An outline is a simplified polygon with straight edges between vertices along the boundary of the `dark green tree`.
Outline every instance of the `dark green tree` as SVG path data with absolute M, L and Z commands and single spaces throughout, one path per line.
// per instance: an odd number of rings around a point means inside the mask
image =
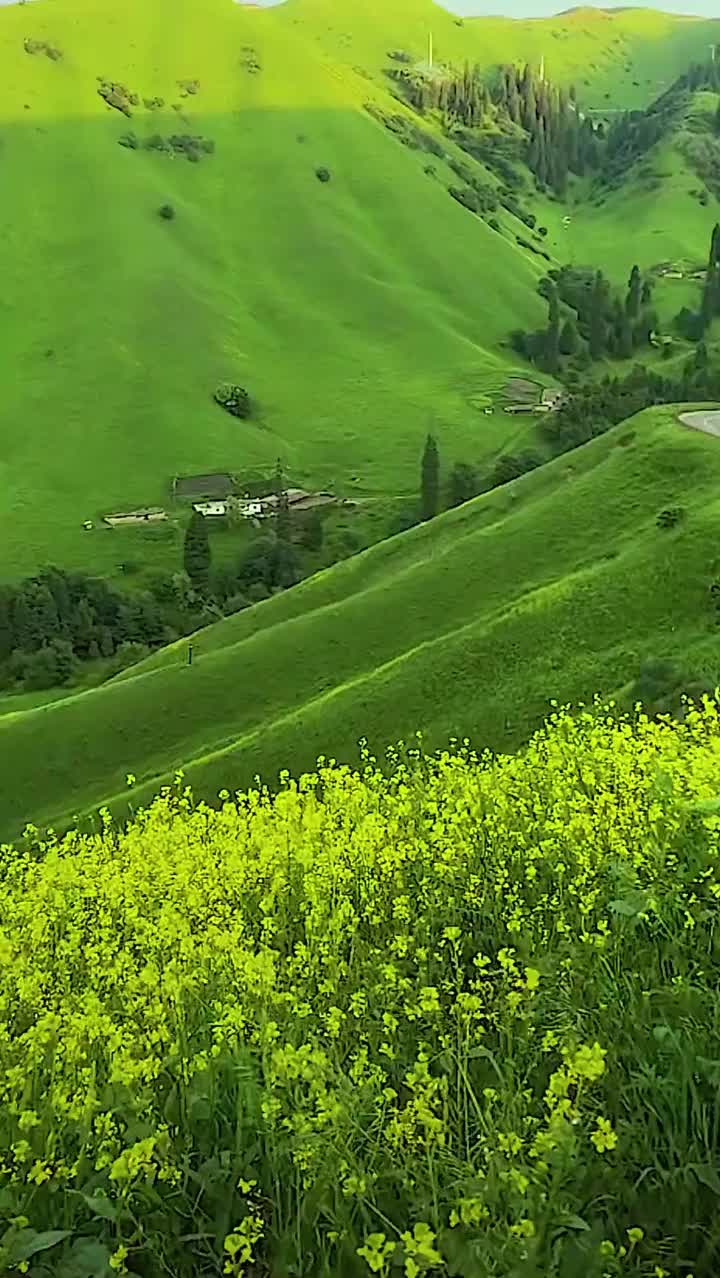
M 704 284 L 700 312 L 704 329 L 709 327 L 718 309 L 718 286 L 719 268 L 714 265 L 708 267 Z
M 211 563 L 211 553 L 209 541 L 207 524 L 204 516 L 197 511 L 193 511 L 185 536 L 184 551 L 184 568 L 194 587 L 199 593 L 204 593 L 208 586 Z M 139 638 L 139 642 L 145 642 L 146 638 L 143 633 Z
M 593 360 L 599 359 L 605 350 L 606 342 L 605 310 L 606 290 L 602 273 L 597 271 L 591 296 L 590 307 L 589 353 Z
M 634 349 L 634 331 L 632 323 L 628 315 L 624 320 L 621 329 L 618 341 L 617 352 L 620 357 L 626 359 L 631 357 Z
M 716 135 L 720 135 L 720 102 L 719 100 L 714 117 L 714 131 Z
M 449 480 L 448 502 L 451 507 L 459 506 L 479 494 L 478 476 L 474 468 L 467 463 L 459 462 L 453 466 Z
M 437 513 L 439 498 L 439 453 L 436 439 L 432 434 L 428 434 L 423 454 L 421 468 L 421 519 L 426 520 L 432 519 Z
M 309 512 L 303 519 L 300 525 L 298 540 L 304 548 L 312 552 L 317 552 L 322 548 L 324 535 L 323 522 L 319 510 Z
M 572 356 L 577 352 L 579 344 L 579 337 L 576 322 L 573 317 L 568 317 L 563 325 L 559 335 L 559 349 L 560 353 L 566 356 Z
M 276 536 L 279 541 L 290 541 L 290 516 L 287 492 L 281 459 L 277 459 L 274 482 L 274 491 L 277 498 L 277 513 L 275 527 Z
M 708 266 L 712 268 L 720 264 L 720 223 L 716 223 L 712 231 Z
M 630 320 L 634 320 L 638 317 L 640 310 L 642 294 L 642 282 L 638 265 L 634 265 L 631 272 L 628 285 L 628 291 L 625 306 L 625 311 Z

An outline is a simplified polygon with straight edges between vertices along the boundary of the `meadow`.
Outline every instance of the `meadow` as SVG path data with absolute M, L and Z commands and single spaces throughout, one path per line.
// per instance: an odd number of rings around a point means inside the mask
M 5 782 L 0 795 L 0 832 L 14 838 L 29 820 L 40 826 L 87 816 L 106 802 L 117 813 L 128 812 L 127 773 L 138 778 L 132 802 L 146 801 L 182 767 L 199 796 L 212 799 L 221 788 L 250 785 L 257 774 L 273 785 L 281 766 L 310 770 L 320 754 L 352 762 L 362 736 L 378 749 L 420 729 L 431 749 L 465 735 L 481 748 L 512 749 L 524 743 L 546 715 L 550 699 L 576 702 L 629 687 L 649 660 L 676 661 L 686 682 L 717 680 L 717 613 L 710 587 L 720 575 L 718 537 L 720 457 L 717 440 L 681 427 L 674 407 L 649 410 L 582 448 L 399 537 L 391 538 L 228 620 L 172 645 L 100 687 L 0 718 L 0 750 L 5 761 Z M 656 526 L 661 511 L 678 507 L 685 516 L 670 530 Z
M 367 755 L 356 772 L 329 763 L 270 794 L 264 789 L 224 797 L 219 811 L 195 803 L 181 778 L 129 825 L 3 852 L 0 892 L 0 1273 L 38 1278 L 111 1278 L 111 1274 L 260 1277 L 446 1274 L 462 1278 L 622 1278 L 712 1278 L 720 1262 L 718 1107 L 718 706 L 709 700 L 676 725 L 596 707 L 577 716 L 557 710 L 520 756 L 480 756 L 463 747 L 430 756 L 404 746 L 391 754 L 389 773 Z

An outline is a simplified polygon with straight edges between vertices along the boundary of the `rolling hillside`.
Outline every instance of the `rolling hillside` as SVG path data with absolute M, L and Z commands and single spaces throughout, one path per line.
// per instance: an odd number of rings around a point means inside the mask
M 375 750 L 419 729 L 433 747 L 453 736 L 469 735 L 478 747 L 513 747 L 522 743 L 546 712 L 550 699 L 577 700 L 624 689 L 648 659 L 677 660 L 686 677 L 714 678 L 718 667 L 716 616 L 709 588 L 720 569 L 716 538 L 720 527 L 720 450 L 717 439 L 685 430 L 671 408 L 647 411 L 579 450 L 401 537 L 397 537 L 193 638 L 194 662 L 188 667 L 184 641 L 99 689 L 0 719 L 0 750 L 6 763 L 0 814 L 2 835 L 14 835 L 29 818 L 39 824 L 75 816 L 108 799 L 121 811 L 127 802 L 126 774 L 137 776 L 134 805 L 183 767 L 197 792 L 208 795 L 249 782 L 257 772 L 271 782 L 281 768 L 311 768 L 319 753 L 352 759 L 363 735 Z M 656 527 L 658 512 L 679 506 L 685 515 L 672 530 Z
M 51 557 L 67 566 L 113 570 L 124 553 L 148 554 L 139 534 L 118 538 L 84 533 L 81 524 L 113 509 L 166 503 L 174 474 L 272 464 L 280 453 L 297 481 L 339 485 L 355 474 L 365 491 L 408 490 L 424 433 L 441 421 L 449 443 L 497 450 L 508 427 L 501 417 L 479 419 L 467 397 L 501 378 L 508 364 L 498 342 L 526 312 L 542 313 L 533 290 L 539 271 L 533 258 L 454 204 L 439 181 L 424 174 L 428 156 L 401 148 L 362 107 L 368 96 L 391 103 L 387 90 L 372 90 L 362 74 L 330 58 L 291 19 L 214 0 L 132 0 L 116 12 L 87 0 L 51 1 L 0 9 L 0 127 L 1 153 L 0 264 L 4 281 L 0 328 L 5 376 L 0 411 L 0 574 L 15 577 Z M 139 138 L 198 135 L 215 145 L 200 161 L 117 145 L 129 131 Z M 212 393 L 223 379 L 245 383 L 259 404 L 253 424 L 240 424 L 213 405 Z M 133 107 L 130 120 L 98 96 L 98 77 L 121 84 L 144 99 L 163 98 L 163 108 Z M 62 52 L 58 60 L 24 49 L 27 39 Z M 180 80 L 199 81 L 199 92 L 182 94 Z M 176 211 L 172 222 L 157 216 L 165 203 Z M 315 175 L 320 166 L 332 174 L 325 185 Z
M 542 315 L 535 287 L 541 264 L 514 240 L 520 225 L 503 212 L 500 236 L 446 197 L 452 174 L 441 159 L 430 177 L 425 153 L 401 147 L 364 109 L 366 102 L 397 110 L 383 71 L 393 46 L 423 58 L 430 29 L 441 60 L 477 59 L 488 68 L 509 58 L 545 59 L 549 74 L 591 98 L 627 105 L 646 102 L 694 57 L 703 57 L 719 25 L 632 10 L 610 14 L 582 9 L 545 22 L 461 21 L 427 1 L 294 0 L 266 12 L 220 0 L 130 0 L 115 11 L 88 0 L 40 0 L 0 8 L 0 266 L 3 278 L 0 330 L 5 375 L 0 413 L 0 578 L 15 578 L 48 561 L 112 574 L 126 557 L 150 567 L 177 564 L 182 530 L 172 525 L 164 537 L 126 530 L 120 539 L 81 527 L 112 509 L 167 504 L 173 475 L 223 467 L 239 473 L 283 459 L 296 482 L 343 488 L 352 477 L 365 493 L 411 492 L 421 438 L 440 425 L 448 454 L 496 455 L 507 440 L 509 425 L 500 413 L 478 416 L 477 404 L 502 382 L 508 367 L 507 332 Z M 215 386 L 227 379 L 246 383 L 259 405 L 254 422 L 242 426 L 211 403 Z M 192 165 L 182 156 L 142 149 L 149 137 L 198 136 L 215 148 Z M 140 97 L 128 120 L 98 95 L 103 78 Z M 567 256 L 555 206 L 547 205 L 552 253 Z M 607 248 L 609 260 L 618 222 L 614 214 L 603 219 Z M 117 144 L 130 132 L 139 140 L 137 151 Z M 173 207 L 174 221 L 157 217 L 163 204 Z M 328 168 L 332 180 L 319 183 L 316 169 Z

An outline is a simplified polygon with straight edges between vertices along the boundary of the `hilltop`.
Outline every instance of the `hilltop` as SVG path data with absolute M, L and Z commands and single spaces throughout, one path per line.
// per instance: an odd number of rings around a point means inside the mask
M 375 751 L 421 729 L 431 748 L 466 734 L 480 748 L 519 747 L 543 718 L 551 699 L 576 702 L 601 693 L 629 694 L 649 667 L 652 696 L 678 706 L 680 690 L 716 683 L 716 607 L 711 589 L 720 569 L 715 552 L 719 516 L 720 449 L 716 438 L 685 429 L 671 407 L 649 410 L 587 445 L 426 524 L 319 574 L 297 587 L 193 636 L 193 665 L 187 666 L 187 640 L 171 646 L 100 688 L 0 719 L 0 748 L 7 765 L 0 810 L 1 833 L 14 836 L 28 819 L 45 826 L 110 801 L 119 813 L 149 797 L 181 767 L 199 795 L 247 784 L 258 773 L 271 784 L 281 768 L 311 768 L 320 753 L 351 761 L 363 736 Z M 670 528 L 658 527 L 660 513 L 680 511 Z M 137 778 L 134 791 L 127 792 L 127 773 Z

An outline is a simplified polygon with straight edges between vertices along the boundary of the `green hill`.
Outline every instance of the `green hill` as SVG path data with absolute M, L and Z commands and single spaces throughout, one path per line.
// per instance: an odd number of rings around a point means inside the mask
M 13 834 L 30 818 L 39 824 L 66 818 L 109 800 L 122 809 L 127 801 L 126 774 L 135 774 L 140 797 L 147 797 L 182 767 L 198 793 L 207 795 L 248 783 L 257 772 L 271 782 L 281 767 L 310 768 L 320 753 L 351 759 L 363 735 L 376 750 L 420 729 L 431 747 L 467 734 L 478 747 L 504 748 L 522 743 L 546 713 L 550 699 L 576 701 L 621 690 L 638 678 L 645 661 L 675 661 L 685 682 L 717 677 L 716 615 L 709 589 L 720 569 L 714 547 L 720 517 L 718 440 L 682 428 L 671 408 L 649 410 L 599 439 L 404 536 L 391 539 L 244 613 L 193 636 L 194 664 L 188 665 L 185 640 L 98 689 L 0 719 L 0 748 L 6 763 L 0 814 L 2 833 Z M 685 514 L 675 528 L 657 528 L 658 513 L 678 507 Z
M 174 474 L 272 466 L 280 453 L 296 481 L 322 487 L 358 476 L 365 491 L 409 491 L 424 431 L 441 421 L 449 444 L 496 452 L 507 432 L 507 419 L 478 417 L 467 397 L 501 381 L 509 362 L 498 343 L 528 310 L 539 316 L 536 260 L 449 200 L 441 182 L 424 174 L 429 156 L 400 147 L 363 108 L 367 97 L 392 104 L 387 89 L 372 89 L 361 73 L 328 57 L 291 18 L 233 6 L 225 0 L 131 1 L 115 14 L 87 0 L 57 0 L 0 10 L 0 103 L 3 198 L 0 213 L 0 261 L 4 291 L 0 333 L 7 370 L 0 410 L 1 459 L 0 530 L 5 578 L 29 571 L 51 558 L 67 566 L 113 571 L 122 557 L 150 558 L 141 533 L 85 533 L 81 523 L 115 509 L 167 503 Z M 132 130 L 139 139 L 195 134 L 215 144 L 215 153 L 189 164 L 183 156 L 123 148 L 117 141 Z M 253 423 L 243 424 L 216 408 L 211 395 L 223 379 L 246 383 L 259 406 Z M 163 109 L 133 108 L 130 120 L 98 96 L 100 76 L 146 98 L 164 98 Z M 155 562 L 178 561 L 178 546 L 155 538 Z M 62 51 L 58 60 L 24 50 L 28 38 Z M 199 81 L 199 92 L 182 95 L 179 80 Z M 165 203 L 175 208 L 174 222 L 157 217 Z M 332 175 L 325 185 L 315 175 L 322 166 Z
M 389 778 L 368 764 L 359 772 L 331 767 L 287 784 L 274 799 L 253 790 L 218 811 L 163 797 L 126 828 L 49 844 L 36 856 L 4 849 L 0 888 L 0 1140 L 3 1151 L 0 1269 L 37 1278 L 273 1276 L 323 1278 L 405 1275 L 624 1278 L 712 1277 L 718 1272 L 717 1173 L 718 855 L 718 706 L 710 703 L 680 726 L 557 714 L 521 757 L 477 758 L 463 751 L 398 760 Z
M 580 94 L 625 105 L 644 104 L 693 58 L 704 57 L 719 24 L 631 10 L 610 14 L 584 9 L 543 22 L 488 19 L 460 22 L 432 3 L 294 0 L 267 12 L 216 0 L 131 0 L 116 12 L 85 0 L 57 0 L 0 9 L 0 115 L 3 197 L 0 213 L 0 265 L 3 281 L 0 335 L 7 370 L 0 407 L 0 537 L 3 578 L 18 577 L 51 559 L 66 567 L 113 573 L 122 559 L 168 568 L 178 562 L 181 529 L 174 521 L 162 534 L 83 532 L 82 523 L 113 510 L 168 503 L 173 475 L 222 468 L 237 473 L 271 465 L 280 453 L 297 483 L 346 486 L 352 476 L 367 493 L 411 492 L 421 437 L 441 424 L 448 452 L 493 456 L 508 438 L 508 422 L 500 414 L 478 417 L 476 403 L 501 384 L 509 363 L 502 342 L 513 327 L 531 325 L 543 313 L 535 293 L 540 260 L 514 241 L 519 224 L 501 212 L 502 236 L 446 197 L 452 175 L 443 160 L 401 146 L 363 109 L 368 101 L 397 111 L 384 70 L 393 47 L 423 59 L 431 29 L 438 58 L 458 64 L 474 58 L 489 69 L 508 58 L 540 60 L 557 82 L 577 81 Z M 242 426 L 211 403 L 216 385 L 225 379 L 246 383 L 259 405 L 253 422 Z M 216 148 L 198 162 L 141 147 L 148 138 L 198 136 Z M 140 97 L 129 120 L 98 95 L 103 78 Z M 140 142 L 138 151 L 117 145 L 131 131 Z M 553 231 L 553 252 L 564 253 L 563 235 Z M 164 204 L 176 211 L 173 222 L 157 217 Z M 329 169 L 331 181 L 318 182 L 317 169 Z

